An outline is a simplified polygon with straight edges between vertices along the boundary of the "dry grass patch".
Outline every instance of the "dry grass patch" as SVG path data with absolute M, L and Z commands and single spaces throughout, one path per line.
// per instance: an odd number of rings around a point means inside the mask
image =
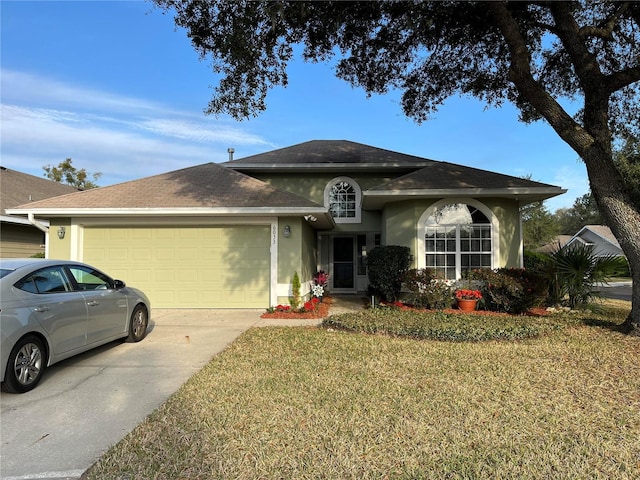
M 640 477 L 640 341 L 601 326 L 612 320 L 612 309 L 597 315 L 587 315 L 600 326 L 589 326 L 574 320 L 564 330 L 555 330 L 543 337 L 515 342 L 496 341 L 457 343 L 357 334 L 313 328 L 270 328 L 250 330 L 209 364 L 95 465 L 86 478 L 97 479 L 306 479 L 329 479 L 600 478 L 632 479 Z

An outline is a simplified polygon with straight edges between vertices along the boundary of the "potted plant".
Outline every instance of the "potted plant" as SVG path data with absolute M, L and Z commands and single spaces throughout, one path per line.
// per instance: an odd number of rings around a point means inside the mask
M 463 311 L 472 311 L 476 310 L 477 306 L 477 302 L 482 299 L 482 295 L 479 290 L 467 289 L 459 289 L 455 291 L 455 296 L 458 304 L 458 308 Z
M 313 296 L 318 298 L 321 302 L 324 295 L 326 287 L 328 286 L 329 274 L 322 270 L 320 270 L 314 274 L 314 285 L 311 286 Z

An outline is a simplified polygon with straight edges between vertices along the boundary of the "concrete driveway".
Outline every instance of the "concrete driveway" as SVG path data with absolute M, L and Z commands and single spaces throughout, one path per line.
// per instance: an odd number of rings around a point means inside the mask
M 599 286 L 598 290 L 599 289 L 603 297 L 608 298 L 631 301 L 632 297 L 632 281 L 623 281 L 621 282 L 613 282 Z
M 21 395 L 2 393 L 0 397 L 0 479 L 7 480 L 52 479 L 77 479 L 112 445 L 120 440 L 182 385 L 185 381 L 250 327 L 274 324 L 299 325 L 318 324 L 316 320 L 299 320 L 274 321 L 259 319 L 262 310 L 152 310 L 148 337 L 138 344 L 115 342 L 57 364 L 46 371 L 39 386 L 32 391 Z

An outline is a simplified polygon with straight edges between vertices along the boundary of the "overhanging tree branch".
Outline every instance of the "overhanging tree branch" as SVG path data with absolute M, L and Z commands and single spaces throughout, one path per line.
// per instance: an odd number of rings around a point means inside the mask
M 507 43 L 511 54 L 510 59 L 511 65 L 509 73 L 510 78 L 519 90 L 527 93 L 526 98 L 534 107 L 549 123 L 559 135 L 577 151 L 582 151 L 594 142 L 593 137 L 565 111 L 562 107 L 533 76 L 531 69 L 531 58 L 526 41 L 520 31 L 519 26 L 510 13 L 505 3 L 501 2 L 488 4 L 493 12 L 497 23 Z M 577 143 L 576 138 L 581 139 Z

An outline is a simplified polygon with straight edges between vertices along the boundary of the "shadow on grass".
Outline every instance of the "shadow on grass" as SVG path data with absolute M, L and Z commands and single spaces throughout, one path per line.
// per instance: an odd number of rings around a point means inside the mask
M 631 331 L 630 327 L 624 323 L 619 323 L 615 321 L 599 318 L 586 317 L 586 318 L 581 319 L 581 323 L 585 325 L 585 326 L 596 327 L 620 333 L 627 334 Z

